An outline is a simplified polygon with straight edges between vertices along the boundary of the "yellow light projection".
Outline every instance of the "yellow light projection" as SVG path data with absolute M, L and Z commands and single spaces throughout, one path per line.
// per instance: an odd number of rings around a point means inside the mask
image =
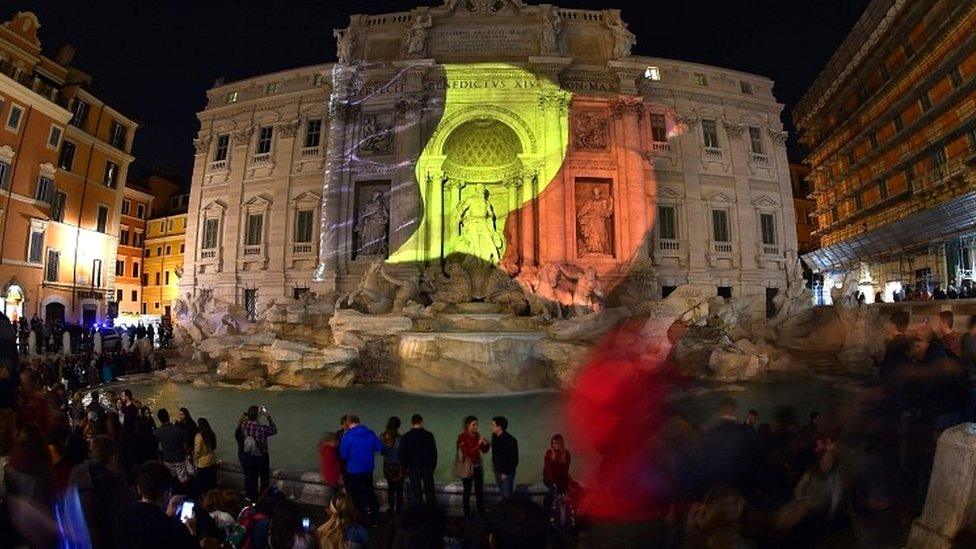
M 568 111 L 572 95 L 544 76 L 510 64 L 484 63 L 480 64 L 445 65 L 443 114 L 417 161 L 415 171 L 423 206 L 422 219 L 407 241 L 390 254 L 388 262 L 425 262 L 460 253 L 498 265 L 511 243 L 505 230 L 509 215 L 538 197 L 558 173 L 566 156 L 569 132 Z

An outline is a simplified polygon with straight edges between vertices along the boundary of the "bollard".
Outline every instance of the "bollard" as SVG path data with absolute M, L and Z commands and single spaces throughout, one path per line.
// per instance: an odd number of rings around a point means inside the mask
M 976 441 L 976 423 L 963 423 L 944 430 L 939 438 L 924 508 L 921 514 L 913 523 L 906 549 L 948 549 L 953 547 L 956 536 L 962 531 L 973 525 L 976 517 Z

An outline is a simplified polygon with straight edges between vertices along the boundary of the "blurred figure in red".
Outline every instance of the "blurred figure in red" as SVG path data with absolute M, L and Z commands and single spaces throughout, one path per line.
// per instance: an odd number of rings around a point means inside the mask
M 590 361 L 580 371 L 568 394 L 567 413 L 573 437 L 581 451 L 595 453 L 594 458 L 583 462 L 598 464 L 595 470 L 586 471 L 581 479 L 584 490 L 579 510 L 592 524 L 617 525 L 643 523 L 655 528 L 673 500 L 675 486 L 674 475 L 668 471 L 667 445 L 663 432 L 669 417 L 666 402 L 670 384 L 661 361 L 650 354 L 656 347 L 654 341 L 641 334 L 639 324 L 631 323 L 620 327 L 594 348 Z

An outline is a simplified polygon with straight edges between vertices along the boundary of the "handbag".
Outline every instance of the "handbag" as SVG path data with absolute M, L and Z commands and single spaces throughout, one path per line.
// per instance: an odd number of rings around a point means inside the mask
M 455 477 L 462 479 L 467 479 L 473 477 L 473 463 L 467 456 L 463 456 L 458 446 L 455 460 L 453 464 L 452 472 Z

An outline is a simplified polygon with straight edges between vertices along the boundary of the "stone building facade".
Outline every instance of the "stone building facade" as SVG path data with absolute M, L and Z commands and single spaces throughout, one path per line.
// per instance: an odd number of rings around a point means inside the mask
M 134 181 L 126 182 L 120 211 L 121 219 L 119 230 L 118 251 L 115 270 L 116 276 L 116 294 L 115 299 L 118 309 L 118 323 L 124 324 L 138 321 L 138 317 L 141 313 L 142 300 L 143 246 L 146 236 L 146 221 L 152 210 L 154 196 L 144 188 L 140 188 Z
M 107 319 L 115 298 L 115 272 L 121 205 L 128 166 L 134 158 L 129 154 L 137 124 L 87 91 L 92 78 L 72 65 L 74 49 L 63 46 L 54 58 L 43 56 L 38 31 L 40 23 L 32 12 L 20 12 L 0 26 L 0 174 L 0 286 L 7 316 L 36 315 L 45 320 L 93 323 Z
M 938 288 L 976 285 L 976 191 L 976 33 L 976 2 L 941 0 L 874 0 L 793 112 L 801 142 L 810 150 L 805 162 L 811 167 L 821 248 L 804 256 L 808 264 L 834 280 L 854 271 L 869 302 L 879 293 L 886 302 L 908 291 L 932 292 Z
M 573 265 L 596 272 L 608 294 L 635 268 L 647 275 L 650 297 L 662 297 L 683 283 L 714 287 L 718 293 L 766 301 L 786 284 L 786 262 L 796 248 L 796 227 L 781 111 L 768 78 L 700 64 L 632 55 L 635 38 L 617 10 L 571 10 L 510 0 L 490 2 L 447 0 L 443 5 L 394 14 L 353 16 L 349 28 L 336 30 L 339 61 L 215 85 L 200 118 L 187 225 L 187 252 L 181 294 L 205 292 L 253 312 L 267 303 L 297 298 L 308 289 L 324 292 L 349 289 L 376 258 L 409 270 L 461 253 L 500 266 L 510 274 L 540 271 L 550 265 Z

